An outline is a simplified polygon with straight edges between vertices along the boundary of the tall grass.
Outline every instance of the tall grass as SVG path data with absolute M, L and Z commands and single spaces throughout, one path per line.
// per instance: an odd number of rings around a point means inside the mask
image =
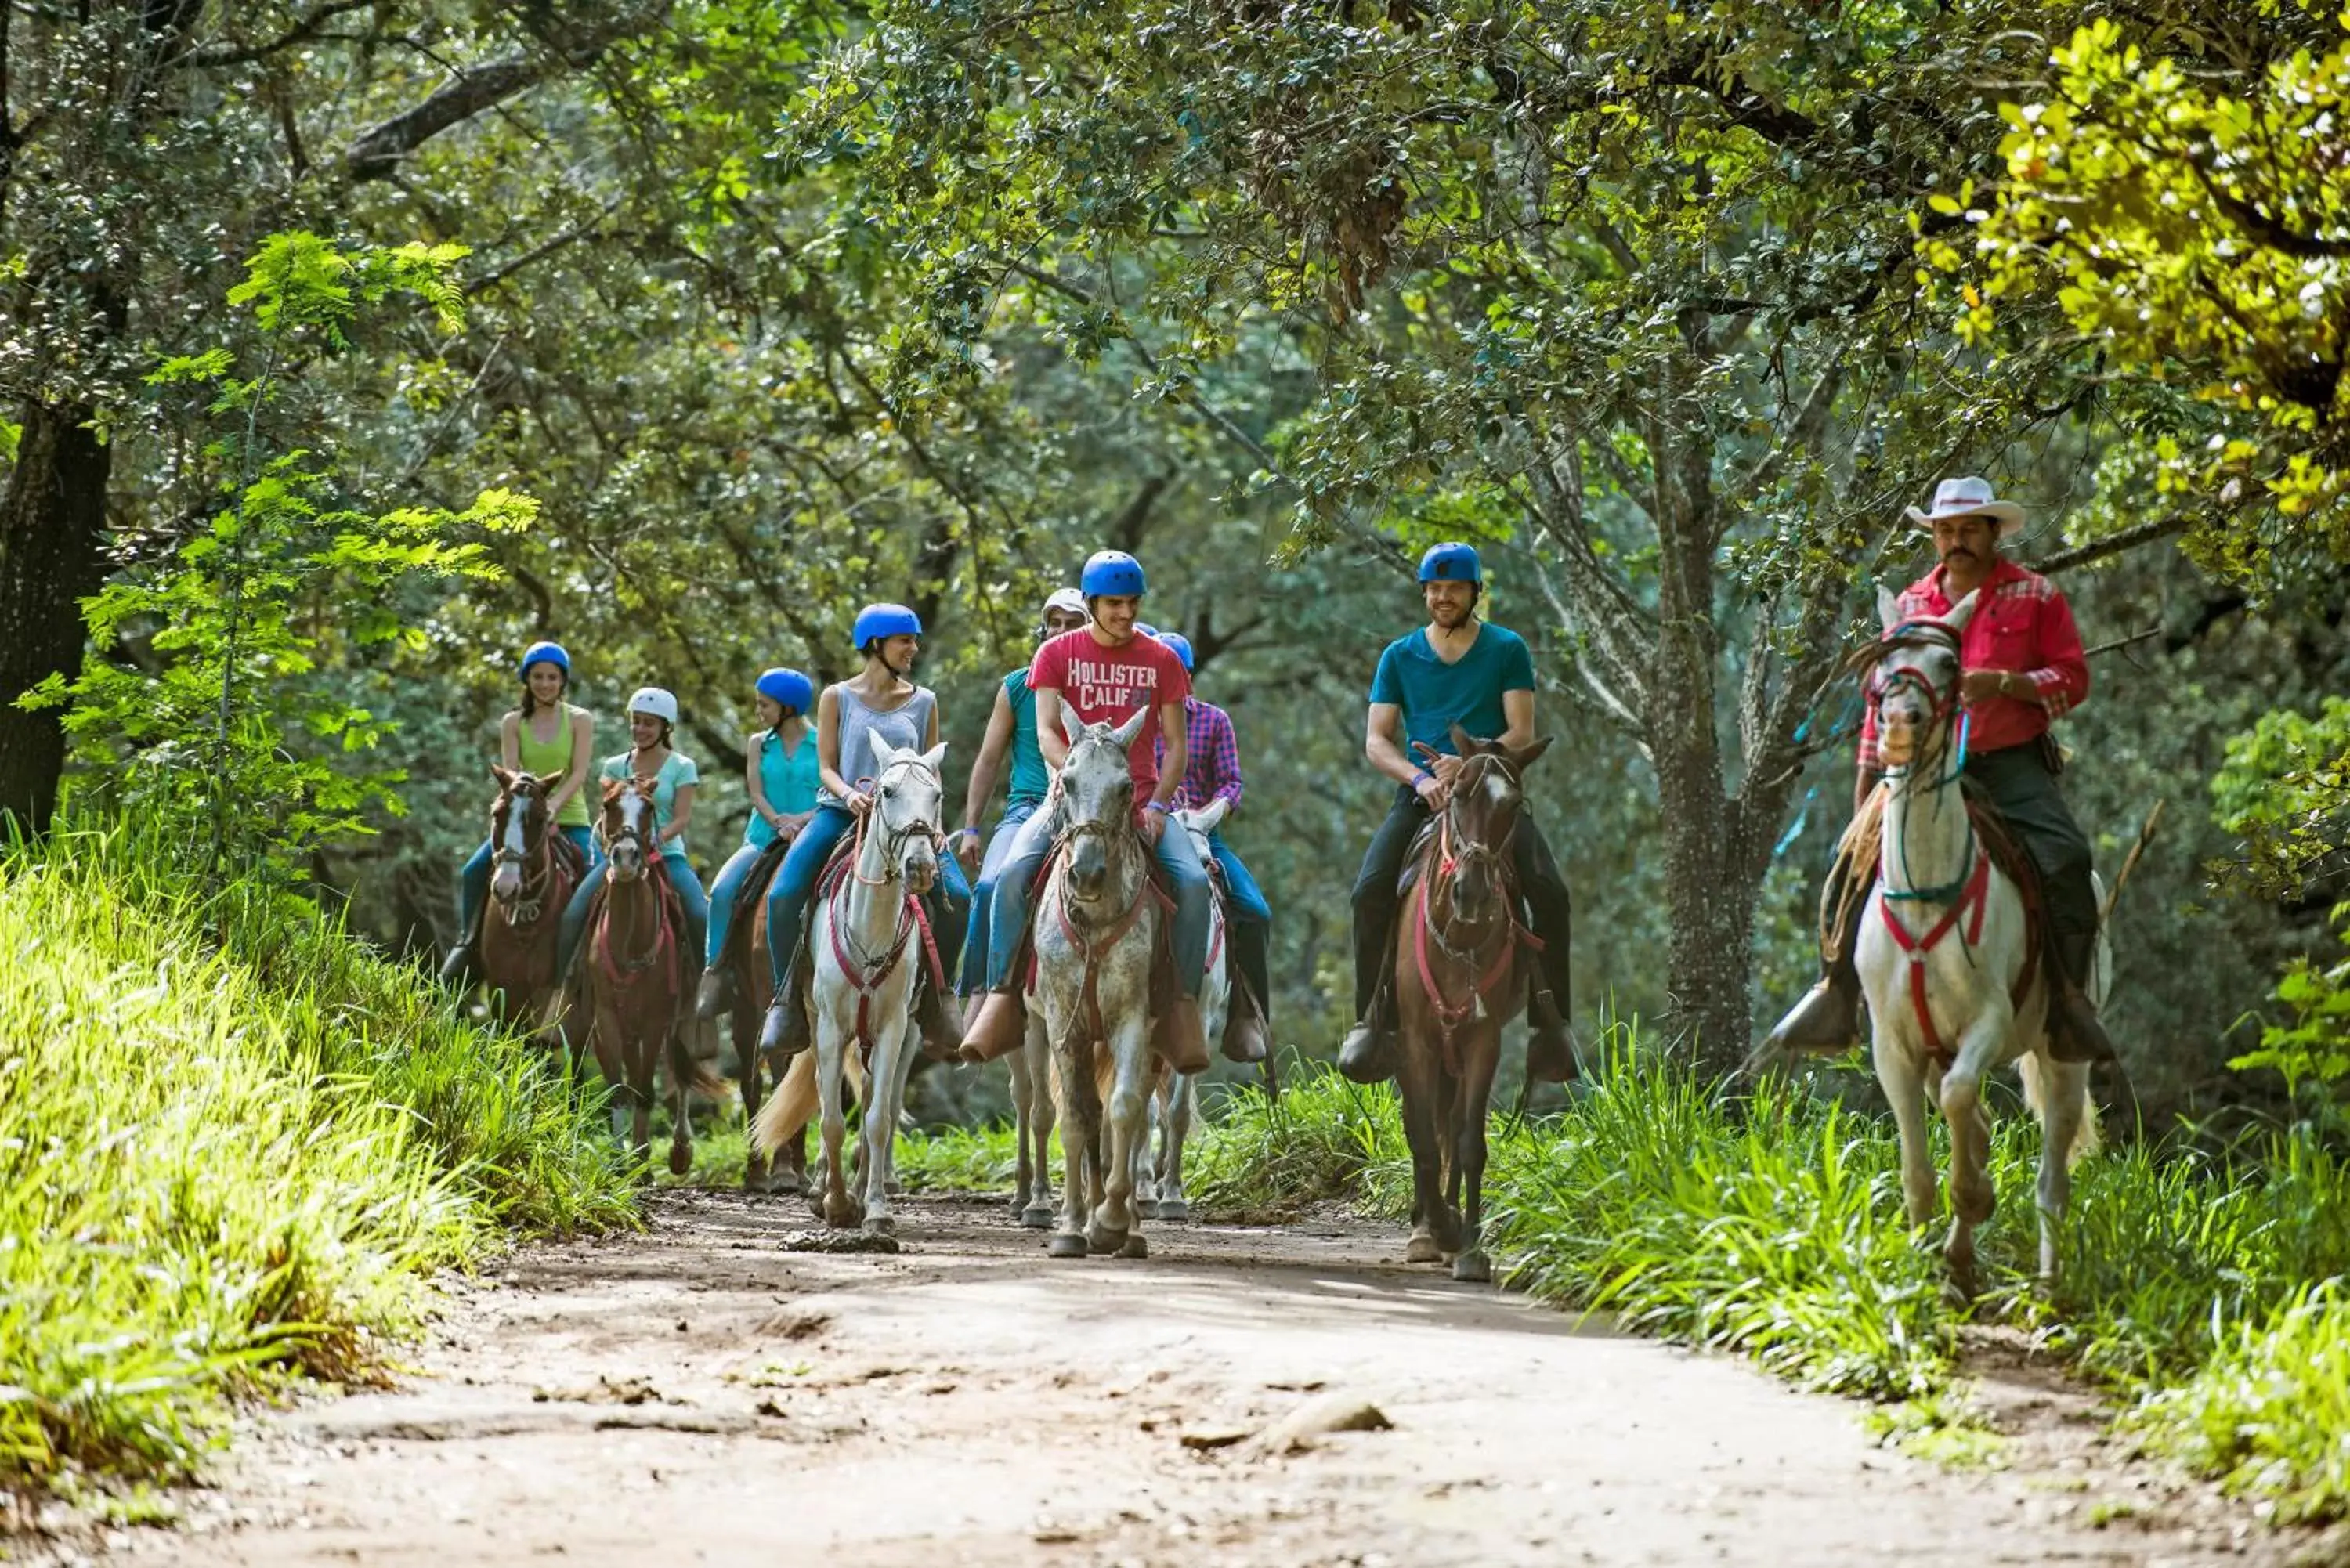
M 372 957 L 306 903 L 245 888 L 205 898 L 172 874 L 167 846 L 120 829 L 59 832 L 44 850 L 17 846 L 0 856 L 0 1486 L 52 1486 L 75 1470 L 174 1478 L 191 1473 L 222 1428 L 230 1400 L 296 1374 L 345 1382 L 378 1375 L 389 1337 L 414 1327 L 430 1271 L 475 1256 L 510 1227 L 532 1230 L 623 1224 L 634 1212 L 628 1171 L 609 1140 L 515 1041 L 463 1024 L 420 977 Z

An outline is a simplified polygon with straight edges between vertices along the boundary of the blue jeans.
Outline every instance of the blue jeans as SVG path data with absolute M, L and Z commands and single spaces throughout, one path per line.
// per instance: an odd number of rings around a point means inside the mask
M 488 900 L 494 857 L 494 845 L 486 838 L 462 867 L 460 881 L 460 940 L 470 942 L 474 939 L 480 913 Z M 591 832 L 587 826 L 565 825 L 556 829 L 580 851 L 584 863 L 592 868 L 598 861 Z
M 709 919 L 709 905 L 702 887 L 681 850 L 665 847 L 662 857 L 670 883 L 680 898 L 687 928 L 684 944 L 688 954 L 702 952 Z M 586 924 L 589 904 L 595 892 L 604 885 L 609 862 L 599 860 L 578 888 L 564 911 L 558 939 L 557 974 L 567 974 Z
M 1003 989 L 1009 981 L 1012 964 L 1027 930 L 1029 889 L 1053 843 L 1056 814 L 1039 812 L 1024 824 L 998 872 L 989 911 L 985 989 Z M 1173 954 L 1177 972 L 1189 996 L 1196 1000 L 1203 984 L 1208 948 L 1211 894 L 1210 881 L 1187 834 L 1170 821 L 1159 837 L 1155 857 L 1172 885 L 1176 902 Z
M 1210 836 L 1211 857 L 1222 872 L 1229 902 L 1231 948 L 1233 962 L 1260 1006 L 1270 1009 L 1268 940 L 1271 913 L 1267 900 L 1252 874 L 1218 832 Z
M 802 940 L 809 905 L 824 867 L 841 840 L 853 831 L 856 818 L 847 809 L 821 803 L 788 850 L 771 884 L 765 900 L 772 978 L 777 996 L 782 994 L 785 974 Z M 960 948 L 971 895 L 960 865 L 950 853 L 939 856 L 939 877 L 934 891 L 926 900 L 942 967 Z
M 958 993 L 965 996 L 981 988 L 987 962 L 989 917 L 993 888 L 1022 826 L 1035 814 L 1039 803 L 1029 802 L 1012 806 L 999 822 L 988 843 L 972 897 L 966 940 L 962 950 L 956 986 Z

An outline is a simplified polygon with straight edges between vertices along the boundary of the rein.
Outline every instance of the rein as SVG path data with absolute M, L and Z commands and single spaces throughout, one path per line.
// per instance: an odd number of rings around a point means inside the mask
M 917 835 L 930 837 L 935 846 L 941 839 L 936 828 L 919 821 L 886 830 L 881 841 L 885 867 L 882 877 L 868 878 L 858 869 L 874 815 L 870 810 L 858 818 L 851 849 L 829 868 L 820 892 L 827 901 L 832 950 L 837 965 L 858 996 L 853 1035 L 861 1056 L 868 1062 L 877 1042 L 871 1025 L 871 1004 L 882 983 L 895 971 L 915 930 L 920 929 L 924 959 L 934 983 L 944 992 L 943 970 L 929 916 L 920 898 L 900 894 L 899 919 L 890 946 L 869 961 L 858 953 L 848 933 L 847 903 L 849 885 L 876 888 L 899 883 L 899 854 Z M 884 770 L 884 776 L 896 768 L 921 765 L 902 760 Z M 877 782 L 860 778 L 859 786 Z
M 677 898 L 660 856 L 652 856 L 641 877 L 652 900 L 650 909 L 652 930 L 648 945 L 634 951 L 616 951 L 613 928 L 617 921 L 612 906 L 615 894 L 630 884 L 606 880 L 602 918 L 598 923 L 596 954 L 598 970 L 616 992 L 634 989 L 658 963 L 665 972 L 673 993 L 680 981 L 676 933 L 681 921 L 671 917 Z M 641 849 L 642 831 L 629 828 L 618 836 L 638 838 Z
M 1069 824 L 1054 855 L 1063 863 L 1054 906 L 1061 931 L 1085 957 L 1082 994 L 1091 1040 L 1107 1039 L 1098 996 L 1099 961 L 1103 952 L 1116 947 L 1134 928 L 1148 902 L 1156 902 L 1163 911 L 1171 911 L 1173 905 L 1152 881 L 1147 865 L 1142 868 L 1138 892 L 1116 919 L 1097 935 L 1090 937 L 1074 918 L 1070 907 L 1065 858 L 1073 840 L 1088 834 L 1104 838 L 1107 851 L 1116 857 L 1126 844 L 1112 823 L 1092 821 Z M 1134 848 L 1140 850 L 1139 836 L 1133 837 Z M 1170 822 L 1164 830 L 1182 831 Z
M 511 928 L 536 926 L 544 912 L 545 896 L 555 871 L 553 843 L 556 836 L 551 812 L 541 825 L 536 846 L 518 853 L 503 846 L 501 812 L 494 810 L 492 874 L 509 863 L 521 867 L 522 887 L 514 900 L 497 900 L 504 922 Z M 515 797 L 510 794 L 502 797 L 504 812 L 512 812 Z M 523 797 L 525 801 L 545 798 L 535 794 Z

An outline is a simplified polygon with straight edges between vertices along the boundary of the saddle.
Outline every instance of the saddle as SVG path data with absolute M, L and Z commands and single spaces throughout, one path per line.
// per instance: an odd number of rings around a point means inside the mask
M 1835 860 L 1823 888 L 1819 912 L 1821 952 L 1831 963 L 1846 960 L 1845 942 L 1876 882 L 1882 848 L 1883 808 L 1889 791 L 1882 783 L 1852 819 L 1838 844 Z M 2047 927 L 2043 917 L 2043 897 L 2039 870 L 1989 795 L 1970 778 L 1961 778 L 1960 788 L 1977 839 L 1994 867 L 2019 889 L 2027 919 L 2027 951 L 2037 953 Z
M 735 918 L 728 934 L 728 952 L 750 927 L 749 912 L 764 898 L 775 867 L 789 846 L 780 839 L 762 851 L 735 901 Z M 915 929 L 923 960 L 918 974 L 941 997 L 951 993 L 936 936 L 936 920 L 929 901 L 936 893 L 914 898 Z M 831 898 L 852 873 L 860 841 L 858 834 L 848 834 L 836 845 L 820 869 L 811 900 L 820 901 Z M 792 964 L 804 981 L 812 973 L 815 923 L 813 909 L 804 920 Z
M 1158 922 L 1151 959 L 1149 997 L 1155 1012 L 1178 992 L 1173 958 L 1174 896 L 1163 867 L 1153 854 L 1145 858 L 1146 883 L 1139 897 L 1154 899 L 1167 918 Z M 1035 920 L 1044 911 L 1043 896 L 1052 873 L 1066 854 L 1067 846 L 1057 839 L 1041 864 L 1029 889 L 1030 924 L 1022 938 L 1023 952 L 1014 958 L 1014 971 L 1024 976 L 1024 992 L 1033 993 L 1036 983 L 1038 961 L 1035 942 Z M 1221 880 L 1215 880 L 1216 897 L 1222 899 Z M 1171 822 L 1166 831 L 1181 831 Z
M 796 835 L 780 835 L 764 846 L 739 887 L 729 908 L 729 919 L 724 945 L 717 957 L 714 967 L 722 971 L 732 965 L 741 954 L 759 906 L 763 903 L 776 871 Z

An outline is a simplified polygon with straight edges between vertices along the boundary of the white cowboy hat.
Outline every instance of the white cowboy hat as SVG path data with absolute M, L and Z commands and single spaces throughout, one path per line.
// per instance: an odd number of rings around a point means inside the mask
M 1929 530 L 1937 520 L 1980 514 L 1998 520 L 2000 539 L 2004 540 L 2022 529 L 2024 512 L 2019 504 L 1997 499 L 1989 481 L 1974 475 L 1942 480 L 1938 485 L 1930 511 L 1922 511 L 1911 506 L 1905 511 L 1908 522 Z

